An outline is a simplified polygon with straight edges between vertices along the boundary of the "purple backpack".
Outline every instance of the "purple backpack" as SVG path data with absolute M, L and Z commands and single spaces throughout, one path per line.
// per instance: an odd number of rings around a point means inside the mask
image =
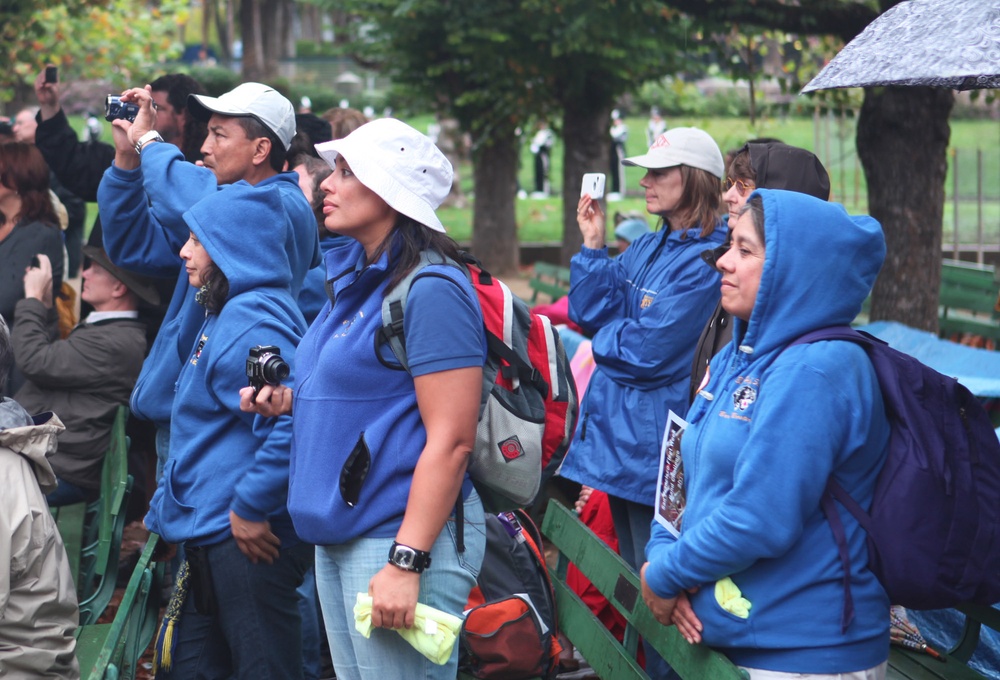
M 942 609 L 964 602 L 992 604 L 1000 600 L 1000 441 L 982 405 L 964 386 L 868 334 L 843 326 L 810 331 L 789 346 L 825 340 L 847 340 L 865 348 L 878 378 L 891 430 L 886 461 L 876 483 L 871 510 L 867 512 L 831 477 L 821 502 L 835 537 L 844 571 L 845 604 L 843 624 L 845 628 L 854 615 L 848 580 L 849 562 L 845 533 L 834 503 L 835 498 L 851 513 L 868 533 L 869 565 L 885 589 L 892 603 L 915 609 Z

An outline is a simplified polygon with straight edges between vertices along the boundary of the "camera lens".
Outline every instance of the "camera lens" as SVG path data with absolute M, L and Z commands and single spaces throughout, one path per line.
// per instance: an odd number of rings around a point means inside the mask
M 290 372 L 290 367 L 280 355 L 271 355 L 266 358 L 261 367 L 261 373 L 263 378 L 268 384 L 277 385 L 289 376 Z

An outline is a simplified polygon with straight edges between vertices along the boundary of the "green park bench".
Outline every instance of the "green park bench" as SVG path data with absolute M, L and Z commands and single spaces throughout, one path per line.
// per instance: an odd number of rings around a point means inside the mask
M 748 677 L 721 654 L 703 645 L 691 645 L 673 628 L 659 624 L 642 600 L 639 579 L 625 561 L 615 553 L 565 506 L 552 500 L 545 513 L 541 532 L 559 551 L 559 565 L 550 571 L 555 589 L 560 629 L 585 658 L 599 677 L 609 680 L 648 680 L 647 676 L 635 660 L 639 635 L 648 640 L 684 680 L 737 680 Z M 566 583 L 566 571 L 571 561 L 626 619 L 628 625 L 623 643 L 619 643 Z
M 542 262 L 536 262 L 533 266 L 533 274 L 528 286 L 533 290 L 530 302 L 532 305 L 537 303 L 537 297 L 539 293 L 549 296 L 553 303 L 568 293 L 570 282 L 570 272 L 569 268 Z
M 971 333 L 1000 341 L 1000 313 L 996 308 L 1000 291 L 1000 280 L 994 268 L 979 266 L 954 260 L 944 260 L 942 266 L 939 305 L 939 328 L 943 337 L 958 333 Z
M 77 585 L 81 625 L 95 624 L 110 601 L 114 591 L 118 574 L 120 550 L 125 523 L 125 513 L 132 482 L 127 467 L 128 440 L 125 434 L 125 426 L 128 415 L 128 407 L 120 406 L 116 414 L 109 445 L 102 467 L 101 494 L 97 500 L 89 504 L 82 503 L 53 509 Z
M 112 623 L 83 625 L 77 629 L 77 653 L 82 680 L 114 680 L 134 678 L 137 664 L 155 635 L 159 619 L 159 587 L 162 577 L 162 566 L 153 564 L 152 559 L 159 537 L 155 534 L 151 534 L 135 566 Z

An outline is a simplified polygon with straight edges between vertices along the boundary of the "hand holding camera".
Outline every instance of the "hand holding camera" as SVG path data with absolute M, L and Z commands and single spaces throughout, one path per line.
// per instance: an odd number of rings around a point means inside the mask
M 278 386 L 290 375 L 290 368 L 287 362 L 282 358 L 278 347 L 258 345 L 250 349 L 248 358 L 246 362 L 246 374 L 249 381 L 249 386 L 254 389 L 254 399 L 258 394 L 265 385 Z
M 271 417 L 290 414 L 292 410 L 292 390 L 280 384 L 290 373 L 290 368 L 280 355 L 280 350 L 274 346 L 262 346 L 258 345 L 250 349 L 246 365 L 246 370 L 249 386 L 240 391 L 240 407 L 242 411 L 258 414 L 265 417 Z

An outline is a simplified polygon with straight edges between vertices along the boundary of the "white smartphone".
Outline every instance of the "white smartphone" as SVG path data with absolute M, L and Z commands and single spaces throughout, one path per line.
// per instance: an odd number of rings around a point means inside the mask
M 601 173 L 587 173 L 583 176 L 581 192 L 581 196 L 588 195 L 594 199 L 600 199 L 604 197 L 605 179 L 605 174 Z

